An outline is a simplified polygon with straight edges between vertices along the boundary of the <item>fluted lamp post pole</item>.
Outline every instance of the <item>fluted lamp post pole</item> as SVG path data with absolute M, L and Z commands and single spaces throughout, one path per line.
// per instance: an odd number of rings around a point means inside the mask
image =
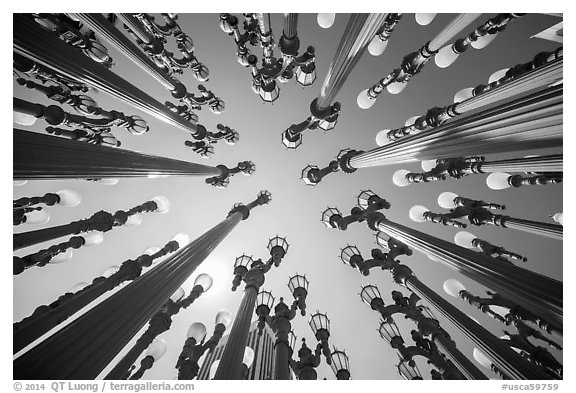
M 211 338 L 205 342 L 204 341 L 206 334 L 206 329 L 204 325 L 200 323 L 193 323 L 188 330 L 187 339 L 185 343 L 176 365 L 179 380 L 190 380 L 196 377 L 199 371 L 199 367 L 198 362 L 200 358 L 206 351 L 213 352 L 226 329 L 230 326 L 233 318 L 230 312 L 222 310 L 216 314 L 214 332 Z
M 66 179 L 120 178 L 166 176 L 206 176 L 217 177 L 222 181 L 226 181 L 230 169 L 222 165 L 216 167 L 163 157 L 145 154 L 123 149 L 98 145 L 94 145 L 73 140 L 35 133 L 15 128 L 13 132 L 13 179 L 53 180 Z
M 171 296 L 188 278 L 204 260 L 233 229 L 241 221 L 248 218 L 252 209 L 256 206 L 267 204 L 271 199 L 271 194 L 267 191 L 261 191 L 256 199 L 248 204 L 236 204 L 224 220 L 141 277 L 123 288 L 14 361 L 14 378 L 21 379 L 94 379 L 154 314 L 158 312 Z
M 238 258 L 234 271 L 235 276 L 233 283 L 233 291 L 243 281 L 245 285 L 244 293 L 231 329 L 227 343 L 222 354 L 221 360 L 215 375 L 214 379 L 219 380 L 244 379 L 242 372 L 242 349 L 246 347 L 251 319 L 256 304 L 259 288 L 265 283 L 265 274 L 274 266 L 278 267 L 282 260 L 288 250 L 289 245 L 284 238 L 277 236 L 269 240 L 268 247 L 271 258 L 265 263 L 260 259 L 253 261 L 251 258 L 244 255 Z M 242 265 L 243 269 L 239 269 L 240 263 L 250 264 L 250 266 Z
M 282 139 L 285 146 L 290 149 L 296 149 L 302 142 L 302 133 L 307 129 L 314 129 L 319 128 L 326 131 L 333 129 L 336 124 L 341 103 L 333 102 L 335 98 L 372 39 L 385 20 L 388 14 L 352 14 L 347 25 L 326 76 L 318 97 L 313 100 L 310 105 L 311 116 L 301 123 L 291 125 L 282 135 Z

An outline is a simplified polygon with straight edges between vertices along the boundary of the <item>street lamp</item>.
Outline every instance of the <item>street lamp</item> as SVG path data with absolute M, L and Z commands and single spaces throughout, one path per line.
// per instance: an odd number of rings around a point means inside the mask
M 455 235 L 454 240 L 455 244 L 459 245 L 459 246 L 471 249 L 477 249 L 484 254 L 492 257 L 502 262 L 509 263 L 511 262 L 504 257 L 507 257 L 524 262 L 526 262 L 527 258 L 513 252 L 509 251 L 502 247 L 494 245 L 486 241 L 481 239 L 470 233 L 465 231 L 460 231 Z
M 431 23 L 435 18 L 437 14 L 438 13 L 416 13 L 415 16 L 416 23 L 422 26 L 425 26 Z
M 243 255 L 236 259 L 234 271 L 233 291 L 243 281 L 245 285 L 244 293 L 227 342 L 226 346 L 223 351 L 220 363 L 214 379 L 243 379 L 242 373 L 241 350 L 246 346 L 252 314 L 258 299 L 258 292 L 265 281 L 265 275 L 274 266 L 278 267 L 286 253 L 289 246 L 285 238 L 277 236 L 269 240 L 267 247 L 270 254 L 268 261 L 264 262 L 260 259 L 254 260 L 250 257 Z
M 410 361 L 405 361 L 399 354 L 398 356 L 399 362 L 397 366 L 398 373 L 406 380 L 423 380 L 420 372 L 416 364 L 410 365 Z
M 299 360 L 295 361 L 290 357 L 290 364 L 296 375 L 299 380 L 317 380 L 317 374 L 314 368 L 318 367 L 321 361 L 321 354 L 322 348 L 319 342 L 314 351 L 314 352 L 307 346 L 304 338 L 302 338 L 302 343 L 301 347 L 298 351 L 298 356 Z
M 379 56 L 384 52 L 387 47 L 389 39 L 395 27 L 402 17 L 402 14 L 398 14 L 390 13 L 387 17 L 384 23 L 371 41 L 368 47 L 368 51 L 371 55 L 375 56 Z M 366 109 L 362 105 L 358 102 L 359 108 Z M 360 94 L 357 98 L 360 99 Z
M 334 23 L 336 15 L 335 13 L 318 13 L 317 18 L 317 22 L 320 27 L 324 29 L 328 29 L 331 28 Z
M 310 317 L 309 324 L 316 338 L 319 342 L 318 344 L 318 348 L 321 348 L 322 352 L 326 359 L 326 363 L 330 365 L 331 361 L 329 345 L 328 340 L 330 336 L 330 321 L 325 313 L 323 314 L 318 311 Z
M 49 206 L 57 205 L 69 207 L 74 207 L 80 204 L 81 200 L 81 196 L 77 192 L 70 190 L 61 190 L 54 193 L 47 193 L 41 197 L 23 197 L 13 201 L 13 225 L 19 225 L 23 223 L 34 224 L 48 222 L 50 215 L 40 207 L 34 207 L 35 205 L 42 204 Z
M 199 369 L 198 361 L 203 356 L 206 351 L 213 352 L 226 329 L 229 327 L 232 321 L 232 314 L 225 310 L 220 310 L 217 314 L 215 320 L 215 326 L 213 335 L 205 343 L 204 341 L 206 334 L 206 328 L 202 323 L 196 322 L 190 325 L 185 343 L 176 365 L 179 380 L 190 380 L 197 376 Z
M 338 381 L 339 380 L 350 380 L 350 371 L 349 360 L 348 356 L 345 351 L 341 351 L 334 347 L 334 349 L 331 355 L 331 363 L 330 365 Z

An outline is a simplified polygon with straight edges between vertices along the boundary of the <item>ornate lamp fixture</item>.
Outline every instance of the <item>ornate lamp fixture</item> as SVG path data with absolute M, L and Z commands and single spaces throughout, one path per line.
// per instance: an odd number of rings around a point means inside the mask
M 330 336 L 330 321 L 326 314 L 323 314 L 318 311 L 312 315 L 309 321 L 309 324 L 315 336 L 318 341 L 318 346 L 322 351 L 322 352 L 325 357 L 326 363 L 330 365 L 332 360 L 331 359 L 329 345 L 328 340 Z
M 35 205 L 42 204 L 48 206 L 52 206 L 56 205 L 68 207 L 74 207 L 80 204 L 81 200 L 81 196 L 76 192 L 72 190 L 61 190 L 54 193 L 47 193 L 41 197 L 23 197 L 13 201 L 13 225 L 19 225 L 23 223 L 36 223 L 47 222 L 50 216 L 44 211 L 42 207 Z
M 341 351 L 334 347 L 334 349 L 331 355 L 331 367 L 335 375 L 338 380 L 350 380 L 350 371 L 349 360 L 348 356 L 345 351 Z
M 486 183 L 488 187 L 494 190 L 500 190 L 512 187 L 518 188 L 524 185 L 539 185 L 554 184 L 562 182 L 563 175 L 562 173 L 554 174 L 540 174 L 531 177 L 519 175 L 520 174 L 512 175 L 502 172 L 493 172 L 486 179 Z
M 502 247 L 493 245 L 490 243 L 477 237 L 466 231 L 460 231 L 455 235 L 454 240 L 455 244 L 465 248 L 476 249 L 483 253 L 500 261 L 506 263 L 511 263 L 506 257 L 524 262 L 526 262 L 527 258 L 513 252 L 509 251 Z
M 206 351 L 213 352 L 226 329 L 230 326 L 233 318 L 231 313 L 225 310 L 222 310 L 217 313 L 215 320 L 215 326 L 213 335 L 205 343 L 204 339 L 206 335 L 206 327 L 201 323 L 196 322 L 190 325 L 185 343 L 176 365 L 179 380 L 190 380 L 197 376 L 199 369 L 198 361 L 203 356 Z
M 221 175 L 208 178 L 205 181 L 213 186 L 220 188 L 224 188 L 228 186 L 229 182 L 229 178 L 233 176 L 238 173 L 242 173 L 248 177 L 256 171 L 255 164 L 251 161 L 243 161 L 238 163 L 236 167 L 230 169 L 224 165 L 220 165 L 216 166 L 221 170 Z
M 302 338 L 302 343 L 301 347 L 298 351 L 298 356 L 299 360 L 297 362 L 290 358 L 290 364 L 296 375 L 299 380 L 317 380 L 317 374 L 314 368 L 318 367 L 321 361 L 321 356 L 322 348 L 319 342 L 314 351 L 314 352 L 306 345 L 304 337 Z
M 379 56 L 384 52 L 387 47 L 389 39 L 395 27 L 402 17 L 401 13 L 396 14 L 390 13 L 387 17 L 382 27 L 378 30 L 376 34 L 368 46 L 368 51 L 371 55 L 375 56 Z M 357 104 L 362 108 L 361 102 Z

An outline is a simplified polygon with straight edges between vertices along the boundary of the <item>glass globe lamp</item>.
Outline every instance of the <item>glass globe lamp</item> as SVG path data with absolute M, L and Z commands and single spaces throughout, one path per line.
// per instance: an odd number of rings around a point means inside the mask
M 429 209 L 421 205 L 415 205 L 410 209 L 409 214 L 410 219 L 415 222 L 425 222 L 426 220 L 423 215 L 425 213 L 429 211 Z
M 151 200 L 154 201 L 157 205 L 157 209 L 154 211 L 161 214 L 167 213 L 170 209 L 170 201 L 164 196 L 156 196 Z
M 469 248 L 469 249 L 474 248 L 473 243 L 472 243 L 477 237 L 474 235 L 468 232 L 464 231 L 460 231 L 455 235 L 454 240 L 455 244 L 462 247 Z
M 438 202 L 437 200 L 439 206 L 446 209 L 451 209 L 456 207 L 454 200 L 454 199 L 458 197 L 458 195 L 454 193 L 450 192 L 444 192 L 439 195 L 438 200 Z
M 400 169 L 395 172 L 392 179 L 393 182 L 396 186 L 403 187 L 407 186 L 411 184 L 406 178 L 406 176 L 411 172 L 409 171 L 404 169 Z
M 317 16 L 317 22 L 320 27 L 324 29 L 327 29 L 331 27 L 334 23 L 336 15 L 335 13 L 319 13 Z
M 458 280 L 454 279 L 449 279 L 444 282 L 443 287 L 444 291 L 449 295 L 453 297 L 458 298 L 461 291 L 466 290 L 466 289 L 463 284 L 461 284 Z
M 215 320 L 215 324 L 222 324 L 227 328 L 229 327 L 232 322 L 233 318 L 231 313 L 229 311 L 225 310 L 220 310 L 217 314 Z
M 200 285 L 203 289 L 204 292 L 208 291 L 211 287 L 213 283 L 213 280 L 210 275 L 204 273 L 197 276 L 194 282 L 194 286 Z
M 187 338 L 193 338 L 197 344 L 198 343 L 199 343 L 205 338 L 206 334 L 206 329 L 205 325 L 199 322 L 195 322 L 190 325 L 190 326 L 187 333 Z
M 489 188 L 493 190 L 500 190 L 510 188 L 509 180 L 511 176 L 510 174 L 502 172 L 494 172 L 489 175 L 486 179 L 486 183 Z

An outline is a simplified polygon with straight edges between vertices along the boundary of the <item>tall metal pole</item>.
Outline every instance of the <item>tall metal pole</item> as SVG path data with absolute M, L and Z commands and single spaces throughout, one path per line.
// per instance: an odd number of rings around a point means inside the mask
M 172 295 L 241 220 L 248 218 L 254 202 L 246 206 L 241 204 L 232 209 L 226 219 L 177 252 L 157 267 L 102 302 L 62 329 L 19 357 L 14 362 L 14 379 L 94 379 L 144 325 L 168 300 Z M 269 193 L 261 193 L 255 202 L 259 205 L 269 203 Z
M 321 88 L 320 93 L 316 100 L 316 106 L 319 110 L 323 110 L 330 106 L 349 75 L 359 60 L 372 39 L 387 17 L 388 13 L 360 14 L 355 14 L 350 15 L 350 18 Z
M 91 144 L 23 130 L 15 128 L 13 132 L 13 179 L 22 179 L 48 180 L 57 179 L 143 177 L 154 175 L 179 176 L 220 176 L 222 172 L 221 168 L 168 158 L 144 154 L 118 148 Z
M 14 25 L 18 27 L 14 31 L 13 47 L 14 51 L 42 65 L 52 69 L 68 77 L 107 93 L 124 102 L 168 123 L 195 136 L 199 131 L 195 124 L 191 123 L 172 111 L 149 95 L 101 65 L 96 63 L 87 57 L 80 51 L 68 45 L 53 34 L 45 31 L 36 23 L 24 14 L 13 14 Z
M 561 282 L 513 265 L 494 262 L 492 258 L 405 226 L 389 221 L 379 213 L 367 217 L 371 228 L 376 228 L 410 247 L 427 255 L 431 255 L 454 268 L 464 275 L 487 287 L 492 289 L 518 304 L 557 325 L 561 326 L 563 317 L 563 286 Z
M 452 122 L 434 129 L 428 130 L 416 135 L 412 135 L 378 148 L 352 156 L 347 161 L 350 171 L 361 168 L 419 161 L 432 159 L 458 157 L 473 155 L 546 148 L 562 146 L 563 102 L 563 85 L 558 85 L 529 95 L 505 104 L 462 118 L 457 118 Z
M 482 173 L 497 172 L 563 172 L 563 154 L 555 154 L 553 155 L 530 157 L 511 159 L 488 161 L 482 161 L 472 164 L 472 170 Z

